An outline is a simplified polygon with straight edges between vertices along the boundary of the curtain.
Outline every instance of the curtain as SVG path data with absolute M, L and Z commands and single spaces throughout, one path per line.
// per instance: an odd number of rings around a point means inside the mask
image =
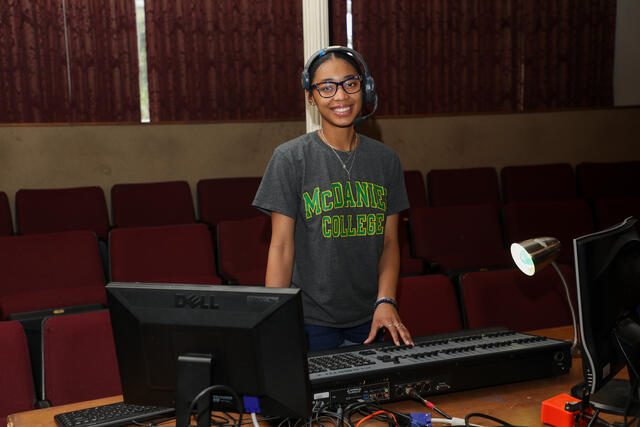
M 613 71 L 615 44 L 616 0 L 523 0 L 524 23 L 523 28 L 523 100 L 525 109 L 566 108 L 613 106 Z
M 1 0 L 0 5 L 0 123 L 43 122 L 65 122 L 70 121 L 64 34 L 62 9 L 60 0 Z
M 366 59 L 376 83 L 380 100 L 378 112 L 382 115 L 403 115 L 433 113 L 457 113 L 530 110 L 536 109 L 611 106 L 612 101 L 613 59 L 615 27 L 615 0 L 415 0 L 352 0 L 354 46 Z M 332 0 L 334 26 L 331 33 L 335 43 L 344 44 L 346 37 L 336 14 L 340 12 L 342 0 Z
M 0 6 L 0 122 L 16 123 L 27 122 L 83 122 L 140 121 L 138 78 L 137 45 L 134 0 L 66 0 L 66 19 L 69 44 L 69 59 L 65 42 L 65 19 L 62 0 L 2 0 Z M 70 64 L 71 88 L 69 84 L 67 58 Z
M 151 121 L 221 120 L 238 119 L 304 119 L 304 104 L 300 81 L 300 73 L 303 67 L 302 18 L 301 2 L 288 0 L 217 0 L 213 1 L 191 0 L 146 0 L 147 56 Z
M 80 122 L 140 122 L 139 72 L 135 12 L 135 0 L 66 0 L 67 19 L 69 39 L 69 50 L 72 90 L 71 106 L 73 121 Z

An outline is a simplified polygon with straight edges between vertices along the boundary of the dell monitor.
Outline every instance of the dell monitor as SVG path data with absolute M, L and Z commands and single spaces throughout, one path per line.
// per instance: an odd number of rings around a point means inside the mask
M 196 395 L 209 386 L 222 385 L 230 389 L 243 400 L 248 411 L 270 416 L 293 417 L 308 417 L 311 413 L 311 399 L 301 301 L 299 289 L 238 286 L 223 286 L 171 284 L 111 283 L 107 287 L 107 295 L 124 399 L 125 403 L 176 408 L 177 426 L 186 425 L 190 417 L 187 409 Z M 214 409 L 227 410 L 237 407 L 230 404 L 230 393 L 205 394 L 204 404 L 197 409 L 199 425 L 209 425 L 209 411 L 214 401 Z
M 580 330 L 583 351 L 582 360 L 585 382 L 581 384 L 582 390 L 575 393 L 589 401 L 597 409 L 622 415 L 637 410 L 638 388 L 637 370 L 640 366 L 640 321 L 638 310 L 640 303 L 640 241 L 637 228 L 637 220 L 630 217 L 618 225 L 575 239 L 574 247 Z M 627 382 L 613 378 L 626 364 L 631 379 Z

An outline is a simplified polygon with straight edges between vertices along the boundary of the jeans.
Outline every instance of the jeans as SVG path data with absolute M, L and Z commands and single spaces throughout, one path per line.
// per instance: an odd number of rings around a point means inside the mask
M 366 340 L 369 335 L 371 327 L 371 322 L 368 322 L 354 327 L 346 328 L 340 328 L 310 325 L 305 325 L 305 329 L 307 334 L 308 346 L 308 350 L 319 350 L 330 349 L 342 346 L 358 344 L 362 344 Z M 378 334 L 378 338 L 382 338 L 382 334 Z

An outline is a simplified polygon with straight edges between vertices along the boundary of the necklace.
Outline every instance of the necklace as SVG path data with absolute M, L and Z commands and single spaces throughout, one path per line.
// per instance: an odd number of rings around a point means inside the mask
M 359 139 L 357 133 L 355 133 L 351 144 L 355 144 L 354 148 L 347 157 L 346 161 L 343 161 L 337 151 L 328 140 L 325 135 L 322 127 L 320 130 L 322 138 L 332 150 L 336 156 L 343 169 L 347 175 L 348 179 L 351 180 L 350 174 L 354 164 L 355 164 L 355 156 L 358 144 L 356 143 Z M 351 161 L 351 164 L 348 168 L 347 166 Z

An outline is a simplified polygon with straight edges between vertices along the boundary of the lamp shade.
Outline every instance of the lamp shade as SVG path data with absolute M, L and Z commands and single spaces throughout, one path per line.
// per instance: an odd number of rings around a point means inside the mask
M 532 276 L 537 272 L 541 270 L 554 261 L 561 249 L 561 243 L 557 238 L 551 237 L 539 237 L 526 240 L 519 243 L 513 243 L 510 248 L 512 257 L 515 263 L 520 270 L 527 275 Z

